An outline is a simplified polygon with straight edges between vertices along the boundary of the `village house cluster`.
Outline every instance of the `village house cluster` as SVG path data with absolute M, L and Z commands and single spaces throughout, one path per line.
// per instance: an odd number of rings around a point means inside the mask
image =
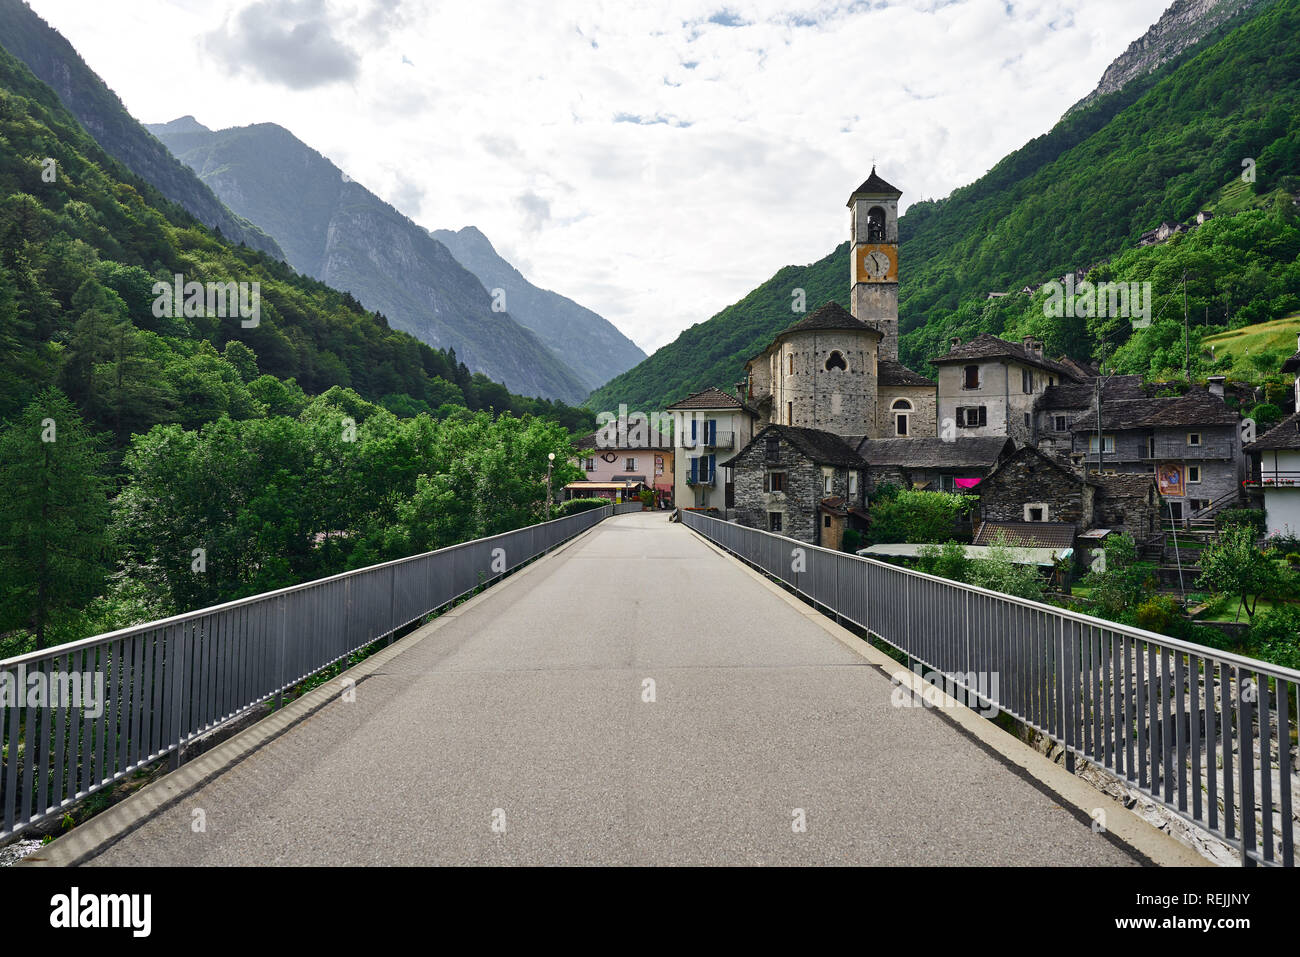
M 847 529 L 865 530 L 869 498 L 881 485 L 979 495 L 973 530 L 975 544 L 1005 541 L 1030 550 L 1092 547 L 1113 532 L 1127 532 L 1141 544 L 1158 534 L 1163 522 L 1184 526 L 1208 523 L 1219 509 L 1245 504 L 1253 483 L 1267 495 L 1290 494 L 1280 511 L 1292 528 L 1300 526 L 1300 426 L 1294 416 L 1253 444 L 1254 468 L 1243 445 L 1241 416 L 1226 403 L 1223 376 L 1175 395 L 1159 395 L 1138 376 L 1107 375 L 1087 361 L 1046 355 L 1041 340 L 1010 342 L 989 334 L 951 341 L 947 352 L 932 358 L 936 381 L 899 362 L 898 278 L 899 274 L 898 191 L 873 171 L 850 197 L 850 311 L 831 301 L 792 323 L 745 363 L 745 377 L 730 390 L 707 388 L 669 406 L 672 440 L 656 437 L 652 451 L 672 480 L 656 484 L 659 502 L 679 508 L 712 510 L 732 521 L 824 547 L 840 548 Z M 613 456 L 586 456 L 589 483 L 575 483 L 574 489 L 604 489 L 607 482 L 644 481 L 631 448 Z M 601 463 L 622 467 L 605 476 Z M 1287 368 L 1300 369 L 1300 351 Z

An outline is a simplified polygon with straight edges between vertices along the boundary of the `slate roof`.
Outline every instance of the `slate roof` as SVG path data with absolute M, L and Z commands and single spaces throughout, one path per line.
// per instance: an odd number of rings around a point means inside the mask
M 1075 526 L 1070 523 L 1040 522 L 983 522 L 977 530 L 971 544 L 984 546 L 1002 544 L 1012 547 L 1034 547 L 1058 549 L 1071 548 L 1075 537 Z
M 877 364 L 878 368 L 878 385 L 909 386 L 922 386 L 931 387 L 936 386 L 936 382 L 912 370 L 892 359 L 879 359 Z
M 1300 412 L 1296 412 L 1284 420 L 1255 441 L 1245 447 L 1245 452 L 1251 452 L 1273 450 L 1300 450 Z
M 1007 358 L 1046 369 L 1072 381 L 1081 381 L 1084 377 L 1072 367 L 1032 352 L 1021 343 L 1012 343 L 987 333 L 981 333 L 969 341 L 951 348 L 949 352 L 931 359 L 931 363 L 936 365 L 969 361 L 975 359 Z
M 765 441 L 767 436 L 774 433 L 814 464 L 861 468 L 866 464 L 854 449 L 841 437 L 833 433 L 815 429 L 782 425 L 769 425 L 757 433 L 751 441 L 732 458 L 722 463 L 722 467 L 730 467 L 753 447 Z
M 1068 461 L 1043 451 L 1032 445 L 1023 445 L 1010 455 L 998 461 L 979 488 L 981 495 L 989 486 L 988 482 L 1010 463 L 1023 458 L 1035 458 L 1047 466 L 1069 474 L 1073 478 L 1081 482 L 1085 479 Z M 1032 466 L 1030 472 L 1036 471 L 1037 466 Z
M 1015 448 L 1011 438 L 998 436 L 980 437 L 960 437 L 952 441 L 946 441 L 941 438 L 917 436 L 909 438 L 877 439 L 863 439 L 857 447 L 858 454 L 871 466 L 893 466 L 919 468 L 952 468 L 993 467 L 1008 447 Z
M 684 399 L 667 406 L 667 410 L 729 410 L 740 409 L 748 412 L 753 415 L 759 415 L 754 409 L 741 401 L 735 396 L 716 388 L 709 388 L 689 395 Z
M 824 330 L 846 330 L 867 331 L 883 336 L 874 325 L 858 319 L 834 301 L 830 301 L 792 325 L 779 332 L 772 343 L 789 334 L 797 332 Z
M 1095 381 L 1070 382 L 1048 387 L 1039 398 L 1037 407 L 1042 410 L 1086 409 L 1090 407 L 1095 397 Z M 1145 398 L 1141 375 L 1126 375 L 1102 379 L 1103 410 L 1107 401 Z
M 1147 473 L 1118 473 L 1114 474 L 1089 474 L 1088 483 L 1100 487 L 1105 498 L 1113 500 L 1129 498 L 1145 500 L 1156 485 L 1155 475 Z
M 885 195 L 900 197 L 902 192 L 884 180 L 877 174 L 875 166 L 873 165 L 870 175 L 851 195 L 848 205 L 852 204 L 854 198 L 860 195 Z
M 1207 389 L 1196 387 L 1179 397 L 1158 397 L 1102 402 L 1102 430 L 1110 430 L 1235 425 L 1238 420 L 1237 414 L 1226 406 L 1222 399 L 1209 393 Z M 1072 432 L 1089 431 L 1097 428 L 1097 417 L 1094 409 L 1076 419 L 1072 426 Z

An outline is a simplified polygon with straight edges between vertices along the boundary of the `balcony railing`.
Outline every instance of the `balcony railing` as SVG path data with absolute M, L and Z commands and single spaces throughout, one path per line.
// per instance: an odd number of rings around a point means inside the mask
M 1253 476 L 1243 481 L 1243 487 L 1250 488 L 1300 487 L 1300 470 L 1265 470 L 1257 477 Z
M 730 431 L 718 431 L 713 434 L 704 437 L 703 446 L 707 448 L 711 448 L 728 449 L 734 447 L 734 433 Z
M 716 470 L 709 470 L 711 471 L 697 473 L 693 472 L 688 474 L 687 484 L 693 486 L 698 485 L 715 486 Z

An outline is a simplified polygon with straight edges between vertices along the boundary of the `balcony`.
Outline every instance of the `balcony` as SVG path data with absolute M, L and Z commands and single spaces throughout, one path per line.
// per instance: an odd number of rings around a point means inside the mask
M 714 486 L 716 483 L 716 469 L 703 473 L 692 472 L 688 474 L 687 483 L 690 486 Z
M 733 432 L 717 430 L 711 433 L 701 434 L 698 438 L 687 435 L 682 436 L 682 448 L 689 449 L 730 449 L 734 447 L 735 436 Z
M 1249 489 L 1300 488 L 1300 470 L 1263 470 L 1258 477 L 1253 476 L 1243 481 L 1242 486 Z

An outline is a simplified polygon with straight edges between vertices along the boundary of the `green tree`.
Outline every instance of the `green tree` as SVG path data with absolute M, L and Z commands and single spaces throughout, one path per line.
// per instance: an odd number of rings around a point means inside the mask
M 1117 622 L 1133 624 L 1142 599 L 1153 588 L 1154 565 L 1138 561 L 1136 542 L 1126 533 L 1106 537 L 1102 545 L 1102 556 L 1080 583 L 1091 590 L 1094 611 L 1101 617 Z
M 973 496 L 941 492 L 902 490 L 888 498 L 875 497 L 869 507 L 870 525 L 868 533 L 873 544 L 892 543 L 942 543 L 954 537 L 958 520 L 969 512 L 977 499 Z
M 1196 586 L 1238 598 L 1238 617 L 1243 607 L 1249 618 L 1253 618 L 1259 598 L 1279 597 L 1291 589 L 1291 577 L 1275 562 L 1272 549 L 1261 549 L 1256 545 L 1256 530 L 1247 526 L 1230 526 L 1221 531 L 1216 542 L 1211 543 L 1202 551 L 1200 559 L 1201 572 Z
M 99 439 L 87 430 L 72 402 L 58 390 L 48 389 L 39 394 L 0 434 L 0 487 L 6 491 L 0 502 L 0 629 L 29 629 L 34 635 L 37 649 L 44 647 L 48 628 L 62 615 L 80 608 L 98 593 L 109 568 L 108 483 L 104 475 L 106 460 Z

